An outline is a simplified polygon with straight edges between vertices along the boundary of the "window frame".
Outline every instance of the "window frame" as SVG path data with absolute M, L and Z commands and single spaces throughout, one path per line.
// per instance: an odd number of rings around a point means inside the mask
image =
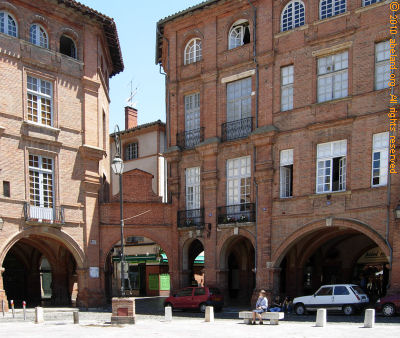
M 133 142 L 131 142 L 126 144 L 124 148 L 125 160 L 128 161 L 133 160 L 139 158 L 139 145 L 137 141 Z M 134 150 L 133 148 L 134 146 Z
M 201 104 L 200 99 L 200 92 L 196 92 L 196 93 L 189 94 L 184 96 L 185 116 L 185 130 L 186 132 L 199 129 L 200 127 L 200 108 Z
M 327 102 L 348 97 L 349 93 L 349 50 L 345 50 L 337 53 L 318 57 L 317 62 L 317 102 L 320 103 Z M 341 76 L 340 87 L 340 96 L 334 96 L 338 91 L 336 88 L 337 81 L 335 81 L 337 76 Z M 325 60 L 327 72 L 321 73 L 322 63 L 324 59 Z M 338 64 L 342 65 L 345 60 L 346 68 L 335 69 Z M 322 87 L 324 90 L 324 99 L 321 99 L 321 91 Z M 323 80 L 326 80 L 329 79 L 329 85 L 326 84 L 322 85 Z M 340 56 L 341 58 L 339 63 L 335 58 Z M 333 67 L 334 70 L 328 71 L 330 67 Z M 346 59 L 343 59 L 344 55 L 346 55 Z M 343 80 L 344 74 L 345 76 L 345 80 Z M 345 90 L 345 95 L 342 94 Z M 326 90 L 330 88 L 330 91 Z
M 27 74 L 26 79 L 26 88 L 27 120 L 32 123 L 40 125 L 54 127 L 54 82 L 47 80 L 32 74 Z M 42 104 L 42 100 L 48 100 L 49 102 L 50 112 L 44 112 Z M 30 78 L 36 80 L 36 84 L 37 90 L 29 88 L 30 83 L 34 84 L 29 80 Z M 49 90 L 50 94 L 44 93 L 41 91 L 43 86 L 46 92 L 46 84 L 50 85 L 49 86 Z M 46 118 L 48 117 L 43 118 L 43 112 L 50 113 L 50 119 Z M 34 103 L 36 103 L 36 115 L 37 121 L 34 121 L 35 114 L 33 112 L 35 110 Z M 42 122 L 45 121 L 50 121 L 50 124 Z M 36 101 L 32 98 L 36 96 Z M 30 108 L 32 111 L 30 114 Z M 32 118 L 29 117 L 32 116 Z
M 199 62 L 202 60 L 202 41 L 200 38 L 196 37 L 191 39 L 186 43 L 184 51 L 184 65 L 187 65 Z M 191 57 L 191 55 L 192 51 L 188 49 L 193 48 L 193 57 Z M 193 44 L 193 47 L 191 47 L 191 44 Z
M 231 50 L 242 46 L 251 42 L 251 37 L 249 37 L 249 42 L 246 43 L 244 42 L 245 30 L 247 28 L 250 36 L 250 25 L 249 20 L 245 19 L 241 19 L 234 22 L 229 31 L 228 38 L 228 50 Z M 232 33 L 238 28 L 240 28 L 239 37 L 237 36 L 233 38 Z M 235 42 L 239 39 L 240 43 L 238 44 Z M 235 43 L 232 42 L 232 38 L 234 39 Z
M 236 205 L 246 204 L 251 202 L 251 155 L 241 157 L 229 159 L 226 162 L 226 202 L 227 206 Z M 236 169 L 239 174 L 233 174 Z M 242 164 L 242 160 L 246 162 L 244 166 Z M 243 175 L 241 170 L 244 169 L 245 173 Z M 238 163 L 239 165 L 235 167 L 235 163 Z M 231 176 L 230 171 L 233 171 Z M 242 193 L 244 188 L 244 194 Z M 232 164 L 232 167 L 229 166 Z
M 243 119 L 252 117 L 252 77 L 245 77 L 245 78 L 230 82 L 227 83 L 226 88 L 226 122 L 238 121 Z M 233 86 L 240 86 L 240 97 L 233 96 L 233 98 L 229 97 L 230 92 L 236 93 L 236 89 L 234 87 L 232 91 L 229 88 Z M 243 94 L 243 84 L 245 80 L 250 83 L 249 89 L 250 89 L 248 93 Z M 247 108 L 249 108 L 248 111 L 243 112 L 243 105 L 244 101 L 248 101 Z M 240 106 L 240 110 L 238 113 L 235 109 Z M 235 118 L 237 114 L 240 115 L 239 118 Z
M 281 67 L 281 111 L 285 111 L 292 110 L 294 106 L 294 65 L 286 65 L 288 66 Z M 288 75 L 284 75 L 284 70 L 288 70 Z M 285 78 L 289 78 L 287 83 L 286 84 L 284 80 Z
M 4 26 L 4 31 L 1 30 L 1 23 L 0 26 L 0 33 L 6 34 L 6 35 L 18 38 L 18 25 L 17 21 L 13 15 L 9 12 L 4 10 L 0 10 L 0 14 L 3 14 Z M 15 36 L 14 34 L 10 34 L 9 26 L 10 24 L 10 19 L 11 19 L 15 26 Z
M 337 16 L 338 15 L 345 13 L 347 10 L 347 0 L 320 0 L 319 7 L 319 16 L 320 20 L 322 20 Z M 329 3 L 332 4 L 330 5 L 332 11 L 330 16 L 328 12 L 323 16 L 323 10 L 322 5 L 323 7 L 323 2 Z M 340 7 L 342 6 L 340 2 L 344 1 L 344 10 L 341 10 Z M 339 10 L 337 11 L 336 12 L 335 7 L 339 7 Z
M 303 1 L 299 0 L 292 0 L 286 4 L 281 13 L 280 30 L 282 32 L 286 32 L 305 25 L 305 6 Z M 296 25 L 296 20 L 295 11 L 294 7 L 297 2 L 298 4 L 302 5 L 303 11 L 303 18 L 299 17 L 298 19 L 300 22 L 300 24 Z M 292 19 L 291 18 L 290 23 L 289 25 L 289 19 L 287 25 L 288 26 L 285 30 L 284 25 L 284 20 L 285 12 L 290 9 L 289 8 L 290 5 L 292 5 L 292 11 L 291 15 Z
M 29 202 L 31 206 L 54 209 L 55 205 L 55 159 L 53 158 L 36 154 L 28 154 L 28 164 L 29 186 Z M 38 174 L 38 191 L 39 191 L 38 198 L 34 197 L 36 193 L 31 191 L 36 189 L 32 188 L 33 176 L 30 172 Z M 44 175 L 48 175 L 51 179 L 51 185 L 48 186 L 52 189 L 44 189 Z M 46 206 L 45 197 L 45 191 L 51 192 L 51 201 L 46 203 L 50 204 Z M 51 165 L 51 169 L 44 168 L 44 160 L 48 160 Z M 32 159 L 36 157 L 37 159 L 38 167 L 30 164 L 36 162 Z
M 362 0 L 362 6 L 365 7 L 375 4 L 385 1 L 386 0 Z M 366 3 L 367 1 L 371 2 L 367 4 Z
M 63 33 L 60 36 L 58 43 L 59 45 L 59 52 L 60 54 L 73 59 L 78 60 L 78 53 L 77 44 L 74 38 L 73 39 L 70 35 Z M 74 56 L 69 55 L 61 52 L 61 38 L 63 37 L 67 38 L 72 41 L 74 48 Z
M 49 47 L 49 36 L 46 29 L 40 24 L 38 23 L 32 23 L 29 30 L 29 42 L 37 46 L 48 49 Z M 33 41 L 32 30 L 33 27 L 35 27 L 36 41 Z M 45 37 L 45 42 L 43 45 L 42 41 L 42 37 L 41 35 L 42 31 Z
M 280 151 L 280 171 L 279 169 L 280 177 L 280 198 L 289 198 L 293 197 L 293 153 L 293 149 L 286 149 Z M 289 181 L 287 181 L 287 177 L 284 181 L 284 175 L 288 174 L 288 169 L 290 169 L 289 174 L 290 174 Z M 287 168 L 291 165 L 291 169 Z
M 390 74 L 391 73 L 390 68 L 390 43 L 389 39 L 384 41 L 376 42 L 374 46 L 375 50 L 375 57 L 374 55 L 375 63 L 374 85 L 374 90 L 380 90 L 384 89 L 389 88 Z M 387 52 L 388 54 L 386 59 L 381 59 L 383 60 L 378 61 L 378 53 L 380 53 L 381 52 L 377 50 L 379 46 L 384 45 L 382 44 L 387 44 L 387 48 L 384 48 L 383 52 Z M 378 87 L 378 70 L 383 69 L 381 68 L 387 67 L 386 72 L 388 72 L 387 74 L 383 73 L 382 87 Z M 385 83 L 385 74 L 387 76 L 387 80 Z
M 316 194 L 322 194 L 333 193 L 346 191 L 347 177 L 347 139 L 317 144 L 316 169 Z M 338 168 L 339 171 L 338 176 L 338 190 L 333 190 L 333 169 L 335 159 L 339 159 Z M 329 154 L 320 155 L 320 149 L 329 145 Z M 329 186 L 329 190 L 325 190 L 327 184 Z M 322 178 L 322 183 L 319 183 L 319 178 Z M 329 182 L 325 179 L 329 176 Z M 320 186 L 322 186 L 322 190 L 319 190 Z M 327 170 L 329 170 L 329 175 L 327 174 Z M 339 151 L 336 150 L 339 146 Z
M 386 186 L 389 173 L 389 132 L 384 132 L 380 133 L 373 134 L 372 141 L 372 156 L 371 161 L 372 159 L 371 168 L 371 187 L 375 187 Z M 379 168 L 374 168 L 374 164 L 377 160 L 375 158 L 375 153 L 379 153 Z M 376 146 L 375 138 L 382 137 L 380 142 L 381 144 L 380 146 Z M 374 178 L 379 177 L 379 183 L 374 185 Z M 386 153 L 386 166 L 381 164 L 385 161 L 385 156 L 382 156 L 383 153 Z M 379 174 L 378 176 L 374 175 L 374 170 L 379 170 Z M 386 143 L 382 145 L 383 141 Z M 382 175 L 382 173 L 385 169 L 385 171 Z
M 191 167 L 185 169 L 185 200 L 186 210 L 196 210 L 201 208 L 201 171 L 200 167 Z

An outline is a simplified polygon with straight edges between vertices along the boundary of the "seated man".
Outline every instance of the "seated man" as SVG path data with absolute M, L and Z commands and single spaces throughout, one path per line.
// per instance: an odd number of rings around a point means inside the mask
M 256 323 L 256 315 L 259 319 L 259 324 L 262 325 L 263 323 L 261 314 L 264 312 L 268 311 L 268 301 L 266 297 L 266 292 L 263 290 L 261 290 L 259 294 L 259 297 L 256 304 L 256 308 L 253 312 L 252 325 L 255 325 Z

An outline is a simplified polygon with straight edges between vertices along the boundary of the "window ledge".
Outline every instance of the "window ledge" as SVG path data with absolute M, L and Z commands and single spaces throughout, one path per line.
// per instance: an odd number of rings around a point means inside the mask
M 44 130 L 49 131 L 55 134 L 59 134 L 61 130 L 58 128 L 53 127 L 36 123 L 29 121 L 25 120 L 24 119 L 23 124 L 29 127 L 31 127 Z
M 341 196 L 344 195 L 351 195 L 351 190 L 347 190 L 347 191 L 328 192 L 318 193 L 312 194 L 307 197 L 311 199 L 315 198 L 322 197 L 327 197 L 329 195 Z
M 254 226 L 255 224 L 255 222 L 235 222 L 231 223 L 217 224 L 218 228 L 228 228 L 237 227 Z
M 337 15 L 327 18 L 318 20 L 314 22 L 313 21 L 313 25 L 318 25 L 322 23 L 328 22 L 336 19 L 350 15 L 350 11 L 345 11 L 347 12 Z
M 286 31 L 280 32 L 274 35 L 275 40 L 276 39 L 281 37 L 284 36 L 291 34 L 291 33 L 300 31 L 308 29 L 309 25 L 307 24 L 300 26 Z
M 1 137 L 5 130 L 5 127 L 4 127 L 0 125 L 0 137 Z
M 327 101 L 320 102 L 312 104 L 311 106 L 314 107 L 326 104 L 334 104 L 343 101 L 347 101 L 352 99 L 352 96 L 347 96 L 347 97 L 336 99 L 331 100 Z
M 373 4 L 367 6 L 363 6 L 355 10 L 355 12 L 356 14 L 370 10 L 375 8 L 380 7 L 391 2 L 390 0 L 385 0 L 387 1 L 384 1 Z

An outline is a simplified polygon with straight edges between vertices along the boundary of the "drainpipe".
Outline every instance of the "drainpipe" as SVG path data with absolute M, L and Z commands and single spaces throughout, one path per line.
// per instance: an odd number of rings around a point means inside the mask
M 257 26 L 257 9 L 250 0 L 248 0 L 248 2 L 252 8 L 254 13 L 253 20 L 253 60 L 256 66 L 256 108 L 255 129 L 258 128 L 258 124 L 259 104 L 259 68 L 257 60 L 257 47 L 256 49 L 257 36 L 256 32 Z

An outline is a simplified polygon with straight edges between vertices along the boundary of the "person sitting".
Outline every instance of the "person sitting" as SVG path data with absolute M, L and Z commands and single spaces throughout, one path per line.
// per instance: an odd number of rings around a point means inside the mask
M 275 300 L 272 304 L 269 310 L 271 312 L 280 312 L 282 307 L 282 304 L 280 302 L 279 296 L 277 296 L 276 295 Z
M 264 312 L 268 311 L 268 301 L 266 297 L 266 291 L 262 290 L 261 290 L 259 294 L 259 297 L 256 303 L 256 309 L 253 310 L 253 314 L 252 323 L 254 326 L 256 323 L 256 316 L 259 320 L 259 324 L 262 325 L 263 323 L 261 314 Z
M 292 309 L 293 305 L 291 300 L 290 297 L 286 296 L 283 302 L 282 306 L 283 312 L 287 313 L 291 313 L 292 311 Z

